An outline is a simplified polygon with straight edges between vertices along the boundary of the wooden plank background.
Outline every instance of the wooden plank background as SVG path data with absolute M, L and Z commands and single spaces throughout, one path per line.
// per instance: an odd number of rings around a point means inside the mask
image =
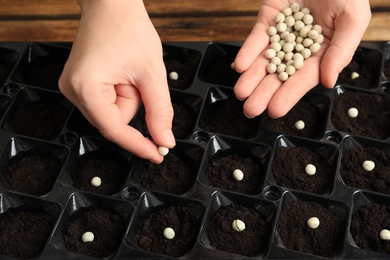
M 249 33 L 255 22 L 261 0 L 144 0 L 145 5 L 162 41 L 243 41 Z M 0 41 L 73 41 L 79 21 L 80 10 L 76 0 L 0 0 Z M 363 40 L 382 41 L 390 41 L 390 0 L 371 0 L 372 18 L 369 27 L 364 35 Z

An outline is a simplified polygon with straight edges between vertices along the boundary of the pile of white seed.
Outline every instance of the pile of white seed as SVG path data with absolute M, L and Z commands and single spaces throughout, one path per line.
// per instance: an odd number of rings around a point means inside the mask
M 280 81 L 285 81 L 299 69 L 303 68 L 304 60 L 309 58 L 314 53 L 318 52 L 320 49 L 320 44 L 324 41 L 324 37 L 322 34 L 322 27 L 319 25 L 313 25 L 314 19 L 308 8 L 303 8 L 301 9 L 298 3 L 293 3 L 276 16 L 275 19 L 276 25 L 268 27 L 268 33 L 270 37 L 270 48 L 266 50 L 265 55 L 270 61 L 267 67 L 268 73 L 278 73 Z

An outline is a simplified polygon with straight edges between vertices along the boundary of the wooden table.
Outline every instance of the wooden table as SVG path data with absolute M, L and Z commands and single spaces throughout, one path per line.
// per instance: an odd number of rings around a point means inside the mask
M 163 41 L 244 41 L 255 22 L 261 0 L 144 0 L 148 12 Z M 0 0 L 0 41 L 73 41 L 79 21 L 80 11 L 77 0 Z M 376 41 L 390 41 L 390 0 L 371 0 L 372 18 L 369 27 L 364 35 L 363 40 Z

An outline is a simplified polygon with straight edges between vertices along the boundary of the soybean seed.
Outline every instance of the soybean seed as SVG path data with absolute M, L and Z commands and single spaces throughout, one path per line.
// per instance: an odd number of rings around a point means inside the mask
M 277 68 L 277 67 L 278 66 L 273 63 L 269 63 L 267 66 L 267 72 L 271 74 L 276 72 Z
M 235 169 L 233 172 L 233 178 L 238 181 L 242 181 L 244 177 L 244 172 L 243 174 L 242 170 L 238 169 Z
M 381 231 L 379 235 L 382 240 L 390 240 L 390 231 L 388 229 L 385 229 L 381 230 Z
M 275 57 L 276 55 L 276 51 L 273 49 L 269 49 L 265 52 L 265 56 L 269 59 L 271 59 Z
M 311 217 L 313 218 L 309 218 L 307 221 L 307 224 L 309 228 L 314 229 L 318 228 L 320 224 L 320 222 L 318 218 L 316 217 Z
M 232 228 L 236 231 L 240 232 L 245 230 L 245 226 L 246 227 L 244 222 L 243 221 L 239 219 L 235 219 L 232 223 Z
M 92 232 L 88 231 L 84 233 L 83 232 L 82 238 L 81 238 L 84 243 L 91 242 L 94 240 L 94 234 Z
M 365 160 L 367 161 L 364 161 L 362 165 L 363 169 L 367 171 L 371 171 L 375 168 L 375 164 L 374 162 L 370 160 Z
M 287 80 L 289 76 L 288 76 L 287 72 L 280 72 L 278 76 L 279 80 L 283 81 L 283 82 Z
M 175 236 L 175 232 L 172 228 L 168 227 L 164 229 L 163 234 L 165 238 L 170 240 L 174 238 Z
M 352 118 L 356 118 L 358 116 L 358 112 L 357 108 L 353 107 L 349 108 L 347 112 L 348 116 Z
M 299 120 L 297 121 L 296 121 L 294 125 L 296 129 L 301 130 L 305 128 L 305 124 L 304 121 L 300 120 Z
M 314 175 L 316 172 L 316 167 L 312 164 L 307 164 L 305 168 L 305 170 L 306 174 L 310 175 Z
M 173 71 L 169 73 L 169 78 L 172 80 L 178 80 L 179 76 L 177 72 Z

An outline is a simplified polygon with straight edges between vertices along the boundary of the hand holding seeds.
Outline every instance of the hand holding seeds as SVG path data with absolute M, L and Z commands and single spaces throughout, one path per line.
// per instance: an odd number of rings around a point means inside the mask
M 244 114 L 251 118 L 259 115 L 267 109 L 270 116 L 276 118 L 283 116 L 311 89 L 322 82 L 324 86 L 330 88 L 334 86 L 340 72 L 351 60 L 355 51 L 370 20 L 370 8 L 368 0 L 353 0 L 339 1 L 335 0 L 323 1 L 283 1 L 263 0 L 259 13 L 257 22 L 238 54 L 235 61 L 235 69 L 242 74 L 234 88 L 236 97 L 241 100 L 245 100 L 244 107 Z

